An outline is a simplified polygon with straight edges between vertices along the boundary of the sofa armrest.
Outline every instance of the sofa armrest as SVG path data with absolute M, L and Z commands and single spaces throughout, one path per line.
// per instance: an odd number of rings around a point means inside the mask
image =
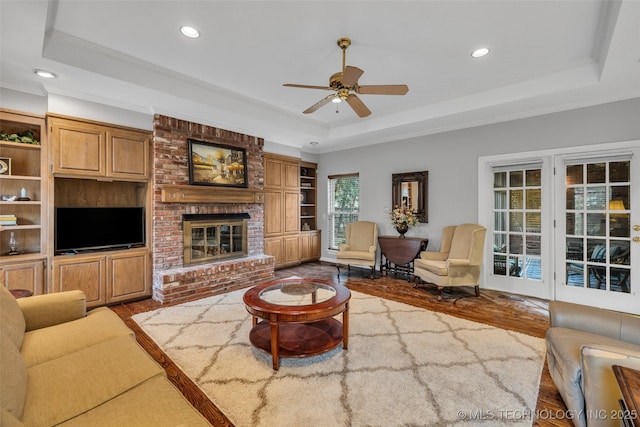
M 374 245 L 373 245 L 369 247 L 369 253 L 376 253 L 377 249 L 378 248 Z
M 551 301 L 549 304 L 550 322 L 552 327 L 563 327 L 602 335 L 635 344 L 640 345 L 640 317 L 629 314 L 571 303 L 558 301 Z
M 588 427 L 601 426 L 611 426 L 614 422 L 610 415 L 621 410 L 618 401 L 622 396 L 612 369 L 613 364 L 640 370 L 640 347 L 637 351 L 602 345 L 591 344 L 582 346 L 581 351 L 582 387 L 584 392 L 585 414 L 607 414 L 607 417 L 587 417 Z
M 446 261 L 448 256 L 447 252 L 422 251 L 420 254 L 420 258 L 425 260 L 442 261 Z
M 24 316 L 26 324 L 26 331 L 34 330 L 67 322 L 81 318 L 86 316 L 86 296 L 82 291 L 78 290 L 40 295 L 18 299 L 17 301 Z
M 338 250 L 341 251 L 346 251 L 350 250 L 350 245 L 346 244 L 342 244 L 338 246 Z

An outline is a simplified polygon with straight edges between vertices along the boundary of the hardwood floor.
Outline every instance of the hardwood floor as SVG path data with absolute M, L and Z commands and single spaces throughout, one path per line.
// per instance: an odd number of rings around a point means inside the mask
M 488 290 L 481 290 L 480 297 L 475 297 L 473 288 L 456 288 L 444 291 L 442 301 L 436 301 L 436 288 L 426 284 L 415 289 L 405 278 L 385 277 L 369 279 L 369 270 L 352 269 L 350 276 L 344 270 L 339 278 L 340 282 L 352 290 L 390 299 L 431 310 L 542 338 L 548 327 L 548 301 Z M 170 380 L 214 426 L 234 426 L 200 390 L 142 330 L 130 317 L 134 314 L 156 309 L 164 306 L 150 299 L 110 307 L 135 332 L 138 341 L 153 358 L 164 367 Z M 545 362 L 541 376 L 539 393 L 535 417 L 534 426 L 570 426 L 573 424 L 565 416 L 567 410 L 551 378 Z M 332 264 L 316 262 L 276 271 L 276 278 L 284 278 L 294 276 L 338 281 L 336 267 Z

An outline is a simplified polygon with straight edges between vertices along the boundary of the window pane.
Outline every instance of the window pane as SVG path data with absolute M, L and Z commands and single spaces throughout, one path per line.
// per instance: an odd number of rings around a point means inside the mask
M 494 225 L 494 229 L 497 231 L 506 231 L 506 212 L 495 212 L 494 215 L 495 222 Z
M 541 184 L 541 171 L 540 169 L 537 169 L 533 170 L 527 170 L 526 173 L 526 185 L 527 187 L 534 186 L 540 186 Z
M 566 210 L 572 210 L 576 209 L 577 210 L 584 209 L 584 199 L 583 195 L 584 193 L 583 188 L 566 188 Z
M 505 188 L 506 186 L 506 172 L 496 172 L 498 173 L 494 173 L 494 188 Z
M 566 185 L 574 185 L 583 183 L 583 165 L 568 165 L 566 169 Z
M 519 187 L 523 186 L 523 172 L 521 171 L 510 171 L 509 174 L 509 185 L 512 187 Z
M 609 165 L 609 182 L 630 182 L 630 161 L 624 161 L 622 162 L 611 162 Z
M 506 191 L 495 191 L 494 194 L 494 208 L 497 209 L 506 209 L 507 207 L 507 195 Z
M 510 212 L 510 222 L 509 231 L 511 231 L 522 232 L 523 230 L 523 212 Z
M 625 210 L 629 208 L 630 204 L 630 185 L 619 185 L 617 186 L 611 186 L 611 195 L 609 203 L 609 209 L 614 211 L 619 210 Z
M 526 232 L 531 233 L 541 233 L 541 213 L 537 212 L 533 213 L 534 212 L 527 212 L 526 217 Z
M 592 214 L 590 212 L 587 216 L 587 236 L 606 236 L 606 214 L 596 213 Z
M 566 258 L 567 260 L 580 261 L 584 260 L 583 243 L 583 239 L 573 238 L 567 238 L 567 249 Z
M 501 253 L 505 253 L 506 251 L 506 235 L 504 234 L 495 234 L 494 237 L 494 242 L 493 251 L 496 252 Z
M 541 189 L 527 189 L 526 192 L 526 209 L 541 209 Z
M 606 163 L 592 163 L 587 165 L 587 184 L 600 183 L 606 183 Z
M 527 254 L 530 255 L 541 255 L 540 246 L 541 236 L 539 235 L 527 235 L 526 238 L 526 244 Z
M 586 208 L 589 210 L 604 210 L 606 206 L 607 197 L 606 196 L 606 186 L 599 186 L 595 187 L 587 187 L 587 199 Z
M 330 248 L 335 249 L 340 245 L 346 243 L 346 224 L 357 221 L 359 214 L 359 177 L 357 174 L 334 177 L 330 177 L 328 181 L 328 194 L 329 220 L 330 222 L 328 235 Z
M 523 240 L 522 235 L 518 234 L 509 234 L 509 253 L 516 254 L 522 254 L 523 252 Z
M 566 213 L 566 233 L 569 235 L 584 235 L 584 215 L 581 213 Z
M 522 209 L 523 207 L 523 191 L 521 190 L 510 190 L 510 209 Z

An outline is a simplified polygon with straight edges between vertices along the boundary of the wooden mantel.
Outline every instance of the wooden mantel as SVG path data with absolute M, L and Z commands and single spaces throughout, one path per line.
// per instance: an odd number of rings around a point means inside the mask
M 167 203 L 260 203 L 264 203 L 264 192 L 261 190 L 257 190 L 241 188 L 225 188 L 204 186 L 188 185 L 161 185 L 161 201 Z

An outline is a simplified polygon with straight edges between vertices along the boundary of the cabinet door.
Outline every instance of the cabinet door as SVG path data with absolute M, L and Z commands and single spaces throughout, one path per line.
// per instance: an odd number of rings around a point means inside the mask
M 54 271 L 53 288 L 54 292 L 60 292 L 77 289 L 81 290 L 85 293 L 88 307 L 106 304 L 105 286 L 106 274 L 105 257 L 99 255 L 84 257 L 77 259 L 73 256 L 59 260 L 54 260 Z
M 124 253 L 107 257 L 108 268 L 107 273 L 107 299 L 108 303 L 144 297 L 150 295 L 149 265 L 149 257 L 147 251 L 137 251 L 133 253 Z
M 302 263 L 311 259 L 311 246 L 310 248 L 311 240 L 311 235 L 308 233 L 300 233 L 300 256 Z
M 293 189 L 297 190 L 299 187 L 299 163 L 287 163 L 289 162 L 283 164 L 283 170 L 284 174 L 283 181 L 283 186 L 285 190 L 293 190 Z
M 107 176 L 118 178 L 145 179 L 149 173 L 149 139 L 147 134 L 143 133 L 117 129 L 107 131 Z
M 298 235 L 293 236 L 286 236 L 283 238 L 284 248 L 284 265 L 286 266 L 300 264 L 300 240 Z
M 31 291 L 33 295 L 38 295 L 44 293 L 44 260 L 5 265 L 2 268 L 2 274 L 5 287 L 9 289 L 23 289 Z
M 311 260 L 319 260 L 321 256 L 321 234 L 319 230 L 318 230 L 310 234 L 310 246 Z
M 65 175 L 100 176 L 105 176 L 106 171 L 105 146 L 106 146 L 104 129 L 95 125 L 67 120 L 51 118 L 51 138 L 53 150 L 53 172 Z
M 299 198 L 300 196 L 298 191 L 293 192 L 284 192 L 284 204 L 283 208 L 284 210 L 283 214 L 284 218 L 284 233 L 291 233 L 299 231 Z
M 264 188 L 276 188 L 281 189 L 283 185 L 283 165 L 280 160 L 272 159 L 265 156 L 264 165 L 264 177 L 265 175 L 264 184 Z
M 283 193 L 280 191 L 265 191 L 264 208 L 264 219 L 265 223 L 264 230 L 264 235 L 267 236 L 280 235 L 284 232 L 283 223 Z
M 273 238 L 265 238 L 264 243 L 264 251 L 265 255 L 269 255 L 275 257 L 275 268 L 279 268 L 283 266 L 284 262 L 284 256 L 283 241 L 282 237 L 277 237 Z

